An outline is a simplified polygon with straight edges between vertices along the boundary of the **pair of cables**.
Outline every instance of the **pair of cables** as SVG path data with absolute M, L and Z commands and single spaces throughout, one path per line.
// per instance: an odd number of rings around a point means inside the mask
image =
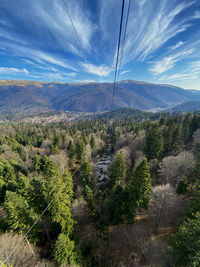
M 110 108 L 110 112 L 113 108 L 114 104 L 114 100 L 116 92 L 117 84 L 119 79 L 121 66 L 122 66 L 122 61 L 126 36 L 127 29 L 129 17 L 131 4 L 131 0 L 129 0 L 127 12 L 126 20 L 125 24 L 124 33 L 122 44 L 120 60 L 119 62 L 120 49 L 122 36 L 123 21 L 124 13 L 125 0 L 122 0 L 121 13 L 120 26 L 119 30 L 119 34 L 118 41 L 116 58 L 115 71 L 114 78 L 112 95 L 112 99 Z

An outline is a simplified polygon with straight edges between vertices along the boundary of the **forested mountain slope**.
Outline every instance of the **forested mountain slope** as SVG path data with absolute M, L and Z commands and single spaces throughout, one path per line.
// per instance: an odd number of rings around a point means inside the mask
M 112 97 L 112 83 L 90 83 L 78 84 L 66 83 L 64 84 L 52 82 L 42 82 L 14 81 L 7 80 L 3 81 L 0 81 L 0 113 L 32 113 L 37 111 L 60 110 L 90 112 L 97 112 L 109 110 Z M 200 101 L 200 92 L 192 90 L 187 90 L 169 85 L 163 85 L 127 80 L 118 83 L 116 93 L 115 100 L 113 108 L 130 107 L 144 110 L 157 109 L 163 109 L 188 101 Z
M 0 261 L 10 266 L 39 266 L 182 266 L 200 266 L 199 252 L 200 218 L 200 114 L 190 114 L 150 113 L 127 109 L 117 111 L 112 111 L 110 118 L 102 114 L 101 118 L 75 122 L 42 123 L 2 122 L 0 126 Z M 21 242 L 21 235 L 27 233 L 27 239 Z

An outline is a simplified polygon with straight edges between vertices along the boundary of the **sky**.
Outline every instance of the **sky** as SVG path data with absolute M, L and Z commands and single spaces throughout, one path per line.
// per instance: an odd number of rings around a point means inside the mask
M 65 0 L 78 35 L 79 42 L 75 34 L 66 9 L 62 0 L 0 0 L 0 80 L 9 79 L 67 82 L 113 82 L 114 74 L 122 0 Z M 200 0 L 132 0 L 119 80 L 124 80 L 128 79 L 155 83 L 170 84 L 188 89 L 200 89 Z M 127 14 L 128 0 L 125 1 L 124 20 Z

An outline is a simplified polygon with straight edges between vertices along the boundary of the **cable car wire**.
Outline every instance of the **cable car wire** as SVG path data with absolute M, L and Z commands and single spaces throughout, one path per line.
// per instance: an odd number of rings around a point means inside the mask
M 113 86 L 112 99 L 111 103 L 110 110 L 112 110 L 114 102 L 114 99 L 116 87 L 116 82 L 118 67 L 119 52 L 120 50 L 121 37 L 122 29 L 123 22 L 124 6 L 125 0 L 122 0 L 121 14 L 120 25 L 119 34 L 118 41 L 117 52 L 116 61 L 115 70 L 114 79 Z

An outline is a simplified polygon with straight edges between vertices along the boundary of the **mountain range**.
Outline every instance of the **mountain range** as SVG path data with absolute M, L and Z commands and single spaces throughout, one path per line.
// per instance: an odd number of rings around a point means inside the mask
M 96 112 L 109 111 L 111 102 L 113 85 L 112 83 L 69 83 L 47 82 L 28 81 L 16 80 L 0 80 L 0 114 L 14 114 L 19 113 L 26 114 L 38 112 L 51 111 L 55 110 L 58 111 Z M 179 87 L 163 84 L 155 84 L 130 80 L 126 80 L 118 82 L 114 101 L 113 109 L 125 107 L 129 107 L 144 110 L 160 110 L 172 108 L 177 105 L 185 107 L 183 103 L 200 101 L 200 91 L 196 90 L 185 90 Z

